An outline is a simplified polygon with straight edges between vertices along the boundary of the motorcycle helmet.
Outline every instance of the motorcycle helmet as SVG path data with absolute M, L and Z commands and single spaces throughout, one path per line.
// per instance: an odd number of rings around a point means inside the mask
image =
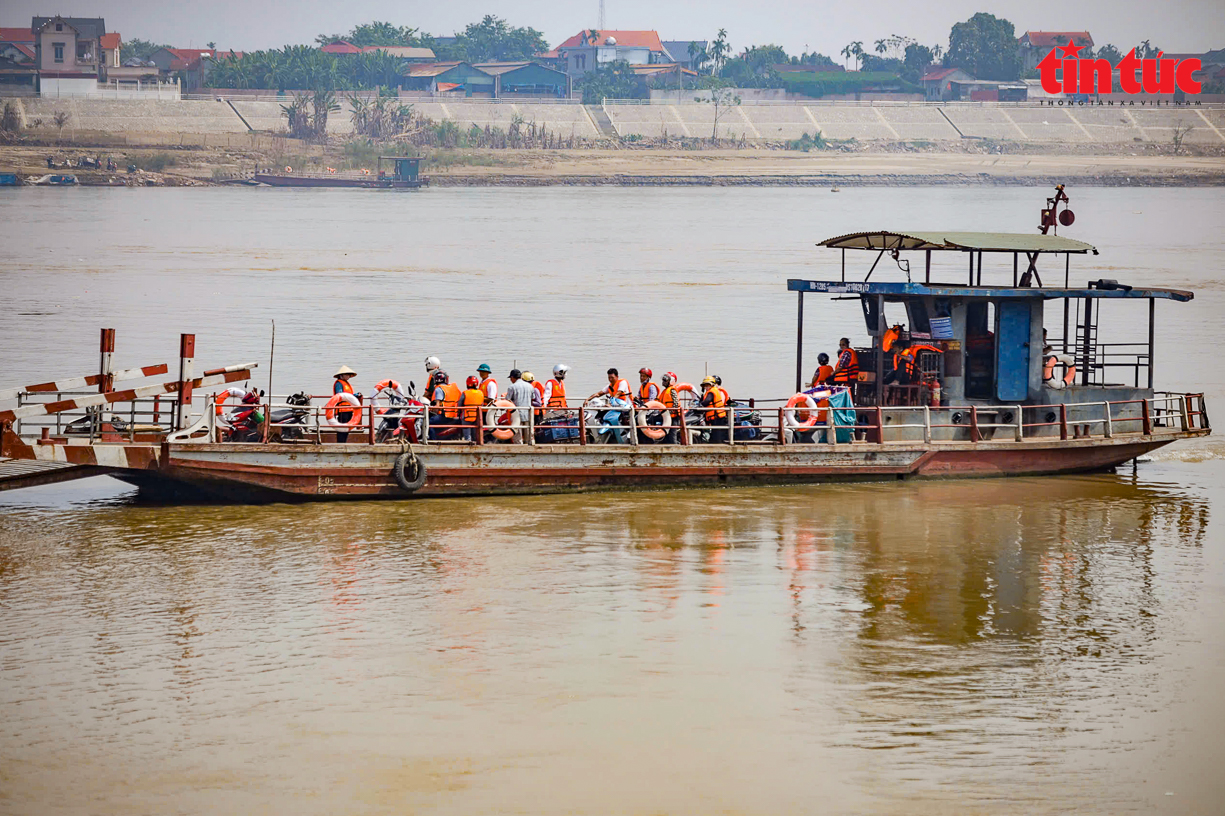
M 662 377 L 665 386 L 672 385 L 678 381 L 677 375 L 673 372 L 670 371 L 665 373 Z
M 427 372 L 433 372 L 441 369 L 440 359 L 434 356 L 430 356 L 425 359 L 425 367 Z
M 651 369 L 646 367 L 640 368 L 639 374 L 647 376 L 649 378 L 653 376 L 653 373 Z
M 449 383 L 449 377 L 445 371 L 440 369 L 435 371 L 433 375 L 434 385 L 445 385 Z
M 554 375 L 563 375 L 568 371 L 570 367 L 566 365 L 559 363 L 553 367 L 553 371 Z
M 470 375 L 466 381 L 466 387 L 470 389 L 474 389 L 478 387 L 479 383 L 479 379 L 474 375 Z

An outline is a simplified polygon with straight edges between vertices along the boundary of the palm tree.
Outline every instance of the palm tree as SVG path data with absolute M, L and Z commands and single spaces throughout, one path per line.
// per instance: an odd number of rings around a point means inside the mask
M 730 47 L 726 40 L 727 33 L 725 29 L 721 28 L 718 32 L 716 39 L 711 45 L 709 49 L 709 53 L 712 63 L 712 69 L 714 74 L 718 75 L 721 71 L 727 56 L 730 52 Z
M 866 52 L 863 49 L 863 41 L 856 41 L 852 43 L 852 52 L 856 59 L 857 63 L 857 70 L 862 66 L 862 58 Z
M 886 43 L 886 39 L 878 39 L 875 43 L 875 51 L 879 54 L 885 54 L 889 47 Z

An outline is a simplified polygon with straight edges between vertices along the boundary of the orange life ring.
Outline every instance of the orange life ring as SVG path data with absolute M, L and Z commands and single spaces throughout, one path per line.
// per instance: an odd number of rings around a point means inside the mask
M 367 168 L 362 168 L 362 170 L 361 171 L 363 175 L 367 175 L 367 176 L 371 174 L 371 171 Z
M 360 402 L 354 394 L 343 392 L 334 395 L 325 406 L 324 410 L 326 422 L 331 427 L 350 427 L 359 424 L 361 420 L 361 410 L 346 410 L 352 408 L 360 409 Z M 336 414 L 346 412 L 351 414 L 350 419 L 346 422 L 337 421 Z M 339 408 L 341 403 L 345 403 L 345 408 Z
M 224 408 L 225 404 L 229 397 L 233 396 L 240 399 L 246 396 L 246 392 L 241 389 L 231 387 L 227 389 L 219 394 L 214 396 L 215 406 L 215 415 L 219 417 L 223 416 Z
M 521 425 L 518 408 L 514 403 L 504 399 L 498 399 L 488 408 L 485 419 L 486 425 L 491 428 L 493 437 L 503 441 L 511 440 Z
M 331 174 L 335 174 L 337 172 L 336 168 L 330 167 L 329 167 L 325 169 Z
M 805 430 L 814 427 L 817 423 L 819 418 L 818 405 L 811 395 L 803 393 L 797 393 L 790 398 L 786 405 L 786 409 L 798 409 L 796 410 L 785 410 L 784 418 L 788 427 Z
M 290 166 L 286 166 L 285 168 L 285 172 L 288 173 L 292 173 L 292 167 Z
M 691 384 L 683 382 L 675 384 L 673 387 L 679 392 L 689 392 L 700 399 L 700 392 Z
M 375 386 L 375 392 L 372 399 L 376 406 L 378 415 L 385 414 L 390 408 L 391 397 L 387 398 L 389 404 L 385 406 L 378 402 L 381 396 L 388 390 L 396 392 L 399 396 L 404 397 L 403 391 L 399 382 L 389 378 L 379 382 Z
M 659 440 L 664 438 L 671 426 L 671 412 L 667 407 L 657 400 L 650 400 L 645 403 L 645 408 L 637 411 L 639 428 L 645 436 L 653 440 Z M 662 416 L 662 425 L 646 425 L 647 414 L 651 411 L 660 411 Z

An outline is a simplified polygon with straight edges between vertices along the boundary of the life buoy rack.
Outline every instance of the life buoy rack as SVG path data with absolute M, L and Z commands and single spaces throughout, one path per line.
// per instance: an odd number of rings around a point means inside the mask
M 504 399 L 499 399 L 487 408 L 485 419 L 486 427 L 492 429 L 492 435 L 496 440 L 507 441 L 513 439 L 515 433 L 522 425 L 517 407 L 514 403 Z
M 657 441 L 665 437 L 671 427 L 671 411 L 662 403 L 656 400 L 650 400 L 645 403 L 645 407 L 637 411 L 638 428 L 647 438 Z M 662 425 L 647 425 L 648 413 L 659 411 L 662 417 Z
M 361 422 L 360 402 L 355 395 L 343 392 L 334 395 L 324 407 L 324 411 L 326 424 L 332 427 L 353 427 Z M 346 421 L 340 421 L 335 417 L 340 413 L 350 413 L 350 419 Z M 340 407 L 343 402 L 345 407 Z M 347 410 L 351 408 L 356 410 Z
M 788 400 L 784 414 L 786 425 L 791 428 L 806 430 L 815 426 L 819 420 L 818 404 L 810 394 L 798 393 Z

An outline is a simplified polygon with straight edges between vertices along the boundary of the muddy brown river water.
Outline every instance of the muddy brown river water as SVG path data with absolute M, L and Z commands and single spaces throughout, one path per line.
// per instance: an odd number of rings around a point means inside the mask
M 0 494 L 0 812 L 17 814 L 266 812 L 279 814 L 390 813 L 1216 813 L 1225 809 L 1225 699 L 1225 448 L 1211 438 L 1110 473 L 1056 478 L 286 506 L 156 506 L 108 477 Z M 837 276 L 839 255 L 812 247 L 821 238 L 867 228 L 1032 229 L 1044 189 L 877 189 L 831 192 L 807 189 L 437 189 L 414 194 L 261 190 L 15 190 L 0 196 L 0 386 L 93 371 L 100 326 L 118 329 L 117 366 L 174 361 L 178 331 L 196 331 L 199 366 L 259 360 L 265 386 L 269 320 L 277 319 L 275 390 L 324 390 L 338 364 L 356 367 L 362 391 L 384 377 L 421 380 L 421 359 L 436 353 L 452 373 L 571 364 L 576 393 L 596 390 L 608 365 L 699 377 L 708 364 L 737 395 L 786 396 L 794 375 L 795 308 L 785 278 Z M 1224 406 L 1225 192 L 1208 189 L 1071 190 L 1077 236 L 1103 252 L 1073 263 L 1073 277 L 1193 288 L 1195 301 L 1158 306 L 1157 385 L 1204 392 Z M 842 335 L 863 334 L 857 304 L 812 300 L 807 303 L 805 368 Z M 1143 319 L 1120 305 L 1104 318 L 1102 339 L 1139 339 Z

